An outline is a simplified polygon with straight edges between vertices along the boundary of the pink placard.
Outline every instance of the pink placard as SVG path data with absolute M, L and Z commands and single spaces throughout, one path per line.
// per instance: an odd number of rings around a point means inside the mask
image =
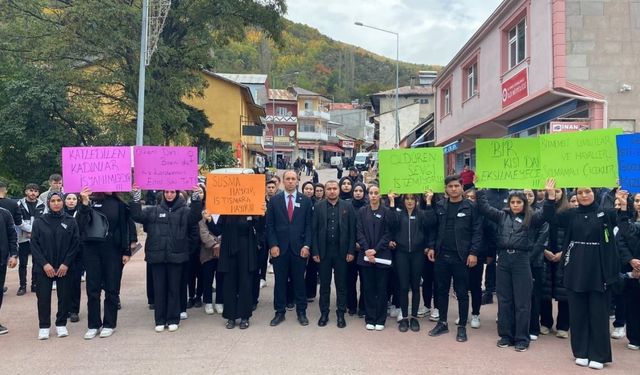
M 175 147 L 153 146 L 138 146 L 134 148 L 134 178 L 135 182 L 141 189 L 150 190 L 191 190 L 198 182 L 198 154 L 197 147 Z
M 64 191 L 69 192 L 79 192 L 86 186 L 93 192 L 127 192 L 131 190 L 131 147 L 62 147 L 62 166 Z

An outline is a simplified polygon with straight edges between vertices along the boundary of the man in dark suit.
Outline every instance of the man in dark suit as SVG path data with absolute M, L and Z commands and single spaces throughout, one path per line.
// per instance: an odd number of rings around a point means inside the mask
M 279 193 L 269 200 L 267 211 L 266 227 L 267 243 L 272 259 L 275 276 L 274 301 L 275 316 L 269 325 L 276 326 L 285 320 L 287 287 L 287 278 L 291 278 L 293 285 L 294 299 L 299 323 L 304 326 L 308 325 L 308 319 L 306 315 L 307 304 L 304 277 L 306 262 L 310 255 L 311 237 L 312 203 L 310 199 L 297 191 L 298 178 L 296 171 L 288 170 L 283 174 L 284 186 L 284 191 Z
M 313 237 L 312 248 L 313 260 L 319 264 L 320 282 L 320 297 L 319 301 L 321 316 L 318 322 L 318 326 L 323 327 L 327 325 L 329 312 L 332 270 L 335 276 L 335 283 L 337 298 L 337 327 L 342 328 L 346 327 L 346 322 L 344 316 L 346 310 L 347 288 L 347 263 L 354 260 L 356 236 L 356 217 L 352 204 L 343 200 L 339 199 L 339 185 L 337 181 L 328 181 L 325 185 L 326 198 L 315 205 L 313 217 Z

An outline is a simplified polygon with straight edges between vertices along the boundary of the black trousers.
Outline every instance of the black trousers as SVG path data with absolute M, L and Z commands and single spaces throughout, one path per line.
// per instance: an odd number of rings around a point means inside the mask
M 252 315 L 252 305 L 253 301 L 252 284 L 254 273 L 247 270 L 248 266 L 247 264 L 248 260 L 242 258 L 240 253 L 235 257 L 229 257 L 226 264 L 230 272 L 224 272 L 224 294 L 223 305 L 224 303 L 223 317 L 230 320 L 241 319 L 249 319 Z
M 361 267 L 362 283 L 364 289 L 363 292 L 365 300 L 365 311 L 366 309 L 365 320 L 366 324 L 381 325 L 385 325 L 387 314 L 387 288 L 390 271 L 390 268 L 365 267 Z
M 543 267 L 531 267 L 532 276 L 533 280 L 533 286 L 531 298 L 531 305 L 530 320 L 529 333 L 536 336 L 540 334 L 540 319 L 541 301 L 544 278 L 544 271 Z
M 568 301 L 557 301 L 557 314 L 555 323 L 556 325 L 556 330 L 568 331 L 570 328 L 570 317 Z M 553 328 L 554 321 L 553 314 L 553 303 L 552 299 L 542 299 L 540 302 L 540 324 L 550 329 Z
M 296 311 L 299 313 L 306 313 L 307 304 L 304 280 L 304 274 L 306 266 L 306 259 L 302 258 L 296 254 L 293 254 L 292 249 L 281 249 L 280 255 L 273 259 L 273 265 L 275 277 L 274 298 L 274 308 L 277 313 L 285 313 L 287 300 L 287 282 L 290 277 L 293 290 L 294 303 L 296 304 Z
M 344 314 L 347 308 L 347 274 L 348 264 L 345 257 L 338 255 L 338 250 L 328 250 L 327 255 L 319 262 L 320 280 L 320 292 L 319 305 L 321 314 L 328 314 L 330 310 L 330 300 L 332 273 L 334 277 L 334 283 L 336 291 L 336 312 Z
M 181 283 L 180 292 L 180 312 L 187 312 L 188 290 L 189 268 L 190 268 L 188 261 L 182 264 L 183 270 L 182 268 L 180 285 Z
M 86 286 L 88 313 L 88 329 L 111 328 L 116 328 L 117 322 L 119 295 L 119 289 L 122 272 L 122 256 L 120 251 L 107 242 L 101 243 L 89 243 L 85 244 L 83 252 L 83 260 L 86 270 Z M 101 319 L 101 293 L 104 289 L 104 315 Z
M 318 263 L 317 263 L 311 259 L 309 259 L 306 266 L 305 277 L 305 283 L 306 295 L 308 299 L 316 298 L 318 287 Z
M 81 302 L 81 280 L 84 269 L 77 263 L 74 267 L 69 270 L 68 278 L 70 278 L 69 287 L 70 288 L 69 313 L 79 314 Z
M 39 326 L 40 329 L 51 327 L 51 304 L 52 284 L 56 280 L 57 290 L 57 310 L 55 324 L 57 326 L 66 326 L 69 309 L 70 290 L 69 286 L 71 281 L 70 276 L 50 278 L 41 272 L 35 272 L 36 282 L 36 290 Z
M 359 296 L 357 285 L 359 274 L 361 278 L 361 274 L 360 267 L 355 260 L 347 264 L 347 309 L 352 312 L 359 311 L 364 311 L 364 300 L 362 282 L 360 283 L 359 292 Z
M 424 306 L 430 309 L 432 306 L 435 308 L 437 305 L 437 289 L 436 284 L 434 267 L 434 263 L 425 258 L 424 263 L 422 275 L 422 294 L 423 302 Z M 433 299 L 433 305 L 432 304 Z
M 0 264 L 0 308 L 1 310 L 3 299 L 4 292 L 3 294 L 6 278 L 7 266 L 6 262 L 5 264 Z
M 626 311 L 627 317 L 626 321 L 627 325 L 626 331 L 629 342 L 633 345 L 640 346 L 640 281 L 636 280 L 627 280 L 625 283 L 625 287 L 624 294 L 626 302 Z
M 265 244 L 258 249 L 258 269 L 254 272 L 252 288 L 253 292 L 253 303 L 258 304 L 260 292 L 260 280 L 266 280 L 267 269 L 268 263 L 268 251 Z M 315 292 L 313 296 L 315 298 Z
M 398 300 L 404 318 L 409 317 L 408 312 L 408 304 L 409 302 L 408 295 L 410 288 L 412 293 L 411 308 L 411 317 L 417 317 L 421 297 L 420 290 L 420 283 L 425 255 L 421 252 L 413 252 L 397 251 L 395 261 L 398 278 Z
M 182 277 L 184 266 L 183 264 L 162 263 L 152 264 L 152 270 L 154 289 L 154 297 L 155 305 L 154 314 L 156 326 L 161 325 L 179 324 L 180 320 L 180 293 Z
M 146 263 L 146 289 L 147 301 L 149 305 L 153 305 L 155 303 L 154 296 L 154 289 L 152 271 L 152 266 L 150 263 Z
M 501 338 L 505 338 L 516 344 L 528 344 L 530 340 L 529 333 L 532 288 L 533 284 L 530 264 L 529 253 L 518 251 L 512 253 L 502 250 L 498 256 L 496 269 L 496 289 L 498 300 L 498 333 Z
M 480 313 L 482 298 L 482 279 L 484 271 L 484 260 L 479 258 L 476 266 L 468 269 L 469 277 L 469 289 L 471 297 L 471 315 L 479 315 Z
M 496 289 L 496 262 L 494 257 L 494 261 L 486 265 L 485 270 L 485 293 L 496 293 Z
M 459 317 L 459 326 L 463 327 L 467 324 L 469 305 L 469 270 L 458 254 L 448 253 L 442 252 L 437 256 L 434 269 L 438 287 L 438 297 L 439 321 L 443 323 L 447 323 L 449 303 L 449 292 L 452 278 L 458 303 Z
M 568 297 L 569 307 L 572 312 L 570 316 L 571 334 L 571 347 L 575 358 L 583 358 L 602 363 L 612 362 L 611 344 L 609 328 L 609 292 L 576 292 L 568 290 Z
M 190 254 L 188 274 L 188 293 L 189 299 L 193 300 L 197 299 L 202 298 L 203 289 L 202 285 L 201 274 L 201 266 L 199 258 L 199 251 L 194 254 Z
M 223 304 L 224 274 L 217 271 L 218 259 L 212 259 L 202 264 L 201 270 L 203 290 L 203 304 L 213 304 L 213 282 L 215 277 L 216 289 L 216 293 L 215 304 Z
M 30 241 L 26 241 L 18 244 L 18 256 L 19 264 L 18 268 L 19 280 L 19 284 L 21 288 L 26 288 L 27 282 L 27 268 L 29 255 L 31 254 L 30 245 Z M 35 284 L 35 279 L 33 273 L 33 265 L 32 267 L 32 272 L 31 285 L 34 286 Z
M 615 310 L 615 319 L 613 323 L 613 327 L 617 328 L 618 327 L 624 327 L 626 323 L 626 300 L 624 296 L 624 292 L 622 290 L 620 291 L 612 292 L 612 303 Z

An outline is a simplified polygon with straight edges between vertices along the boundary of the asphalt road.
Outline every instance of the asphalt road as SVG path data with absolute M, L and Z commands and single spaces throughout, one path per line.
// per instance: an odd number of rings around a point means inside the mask
M 269 322 L 273 315 L 273 275 L 269 275 L 268 286 L 261 291 L 260 303 L 251 320 L 251 326 L 248 330 L 226 329 L 221 315 L 207 316 L 202 309 L 190 309 L 188 319 L 181 324 L 177 332 L 154 333 L 153 312 L 147 309 L 145 290 L 145 266 L 142 254 L 137 254 L 125 268 L 122 287 L 122 305 L 116 331 L 111 338 L 83 340 L 87 322 L 84 292 L 79 323 L 68 323 L 70 337 L 37 341 L 38 328 L 35 293 L 28 293 L 20 298 L 15 295 L 18 285 L 17 270 L 8 270 L 7 282 L 8 288 L 0 314 L 0 321 L 11 331 L 0 338 L 0 374 L 130 374 L 281 374 L 285 372 L 292 374 L 418 374 L 433 373 L 460 374 L 541 374 L 546 373 L 583 374 L 593 370 L 576 367 L 568 341 L 551 336 L 542 336 L 524 353 L 516 353 L 513 348 L 501 349 L 496 347 L 497 338 L 495 321 L 497 304 L 482 306 L 480 329 L 468 329 L 469 339 L 468 343 L 456 343 L 454 331 L 438 338 L 428 337 L 427 332 L 436 324 L 421 318 L 422 331 L 401 333 L 393 319 L 387 320 L 387 328 L 381 332 L 366 332 L 363 319 L 348 316 L 346 329 L 337 329 L 333 312 L 327 327 L 321 328 L 316 325 L 319 314 L 317 301 L 309 305 L 308 314 L 311 324 L 303 328 L 297 323 L 294 312 L 288 312 L 286 321 L 278 327 L 270 327 Z M 626 349 L 627 340 L 613 340 L 614 363 L 605 367 L 606 374 L 640 374 L 640 353 Z M 450 327 L 457 316 L 457 302 L 451 298 Z M 321 171 L 321 181 L 334 176 L 335 171 Z

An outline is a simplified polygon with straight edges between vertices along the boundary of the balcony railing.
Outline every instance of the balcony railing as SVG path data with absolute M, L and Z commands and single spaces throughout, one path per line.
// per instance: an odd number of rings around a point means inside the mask
M 298 115 L 300 115 L 297 117 L 314 118 L 320 118 L 329 121 L 330 119 L 330 114 L 331 113 L 322 111 L 306 110 L 302 110 L 304 111 L 299 111 Z
M 275 120 L 275 123 L 286 124 L 296 124 L 297 122 L 297 117 L 295 116 L 278 116 L 268 115 L 265 117 L 265 121 L 268 125 L 269 124 L 273 123 Z
M 312 132 L 298 132 L 298 140 L 302 140 L 321 141 L 328 141 L 328 136 L 326 133 Z

